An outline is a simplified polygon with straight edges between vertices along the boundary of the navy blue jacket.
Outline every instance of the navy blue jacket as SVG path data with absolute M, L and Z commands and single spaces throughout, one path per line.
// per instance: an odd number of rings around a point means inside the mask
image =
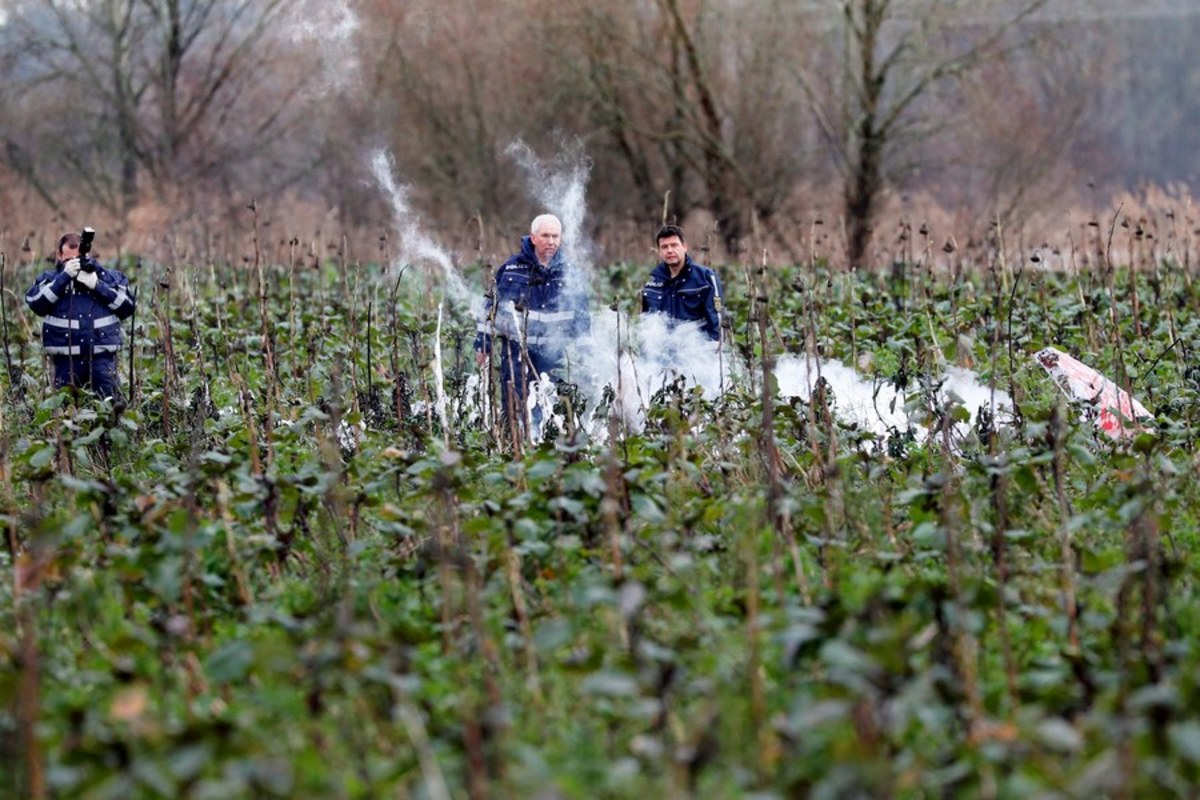
M 662 262 L 656 265 L 642 291 L 642 312 L 666 313 L 670 319 L 682 322 L 701 322 L 700 328 L 714 341 L 720 341 L 720 316 L 722 305 L 720 281 L 714 271 L 693 261 L 688 254 L 679 275 L 672 277 L 668 266 Z
M 120 271 L 107 269 L 90 257 L 85 260 L 96 272 L 98 279 L 94 289 L 89 289 L 66 274 L 60 261 L 53 270 L 42 273 L 26 294 L 26 302 L 37 315 L 43 317 L 42 339 L 45 350 L 51 356 L 114 353 L 119 349 L 122 339 L 120 321 L 133 315 L 136 300 L 130 290 L 127 278 Z
M 519 346 L 523 338 L 532 356 L 556 362 L 569 341 L 587 331 L 590 325 L 585 292 L 581 286 L 568 287 L 565 261 L 560 250 L 546 267 L 538 262 L 531 238 L 527 236 L 522 239 L 521 250 L 506 261 L 496 273 L 494 296 L 486 299 L 484 317 L 477 323 L 476 351 L 490 352 L 493 336 L 506 340 L 510 346 Z

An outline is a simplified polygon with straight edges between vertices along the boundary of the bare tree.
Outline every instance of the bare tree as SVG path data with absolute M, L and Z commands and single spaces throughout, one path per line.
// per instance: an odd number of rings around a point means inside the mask
M 569 120 L 560 118 L 541 71 L 548 71 L 535 30 L 529 1 L 514 3 L 511 13 L 497 14 L 487 1 L 469 0 L 449 5 L 433 0 L 417 0 L 401 5 L 379 0 L 366 4 L 368 49 L 378 57 L 365 77 L 365 91 L 372 100 L 366 122 L 378 132 L 373 141 L 388 147 L 405 182 L 419 187 L 426 205 L 443 225 L 460 229 L 479 215 L 490 221 L 499 217 L 524 218 L 533 199 L 521 191 L 515 166 L 504 156 L 506 146 L 518 136 L 540 145 L 550 141 L 556 129 L 569 130 Z M 487 19 L 487 36 L 478 36 L 482 19 Z
M 814 229 L 799 218 L 838 203 L 844 208 L 852 260 L 867 261 L 872 229 L 890 189 L 920 189 L 982 217 L 1020 214 L 1080 173 L 1110 189 L 1137 180 L 1191 180 L 1195 174 L 1185 132 L 1196 107 L 1186 91 L 1197 73 L 1185 57 L 1197 16 L 1180 0 L 1178 19 L 1126 19 L 1117 0 L 675 0 L 405 0 L 353 0 L 7 0 L 0 40 L 0 190 L 4 207 L 67 215 L 83 204 L 149 230 L 181 220 L 219 234 L 253 197 L 266 214 L 294 202 L 315 227 L 378 228 L 388 212 L 365 167 L 371 149 L 388 148 L 426 223 L 443 229 L 448 240 L 510 226 L 536 210 L 525 172 L 507 153 L 517 139 L 540 155 L 584 152 L 592 165 L 588 199 L 591 233 L 613 229 L 623 246 L 664 214 L 681 221 L 697 211 L 711 212 L 728 251 L 736 253 L 751 239 L 779 253 Z M 335 7 L 359 23 L 348 37 L 326 22 L 299 43 L 293 29 Z M 350 60 L 360 67 L 333 92 L 315 90 Z M 1039 38 L 1060 22 L 1059 35 L 1076 47 L 1046 46 Z M 1108 16 L 1092 20 L 1090 9 L 1104 5 Z M 348 49 L 329 52 L 334 38 Z
M 813 153 L 797 120 L 801 118 L 800 96 L 788 95 L 786 76 L 795 43 L 802 38 L 791 3 L 777 1 L 746 4 L 659 0 L 635 5 L 598 0 L 587 4 L 577 18 L 573 37 L 582 43 L 582 55 L 576 64 L 584 77 L 579 83 L 593 110 L 597 130 L 604 131 L 617 163 L 622 164 L 638 197 L 631 204 L 643 214 L 654 213 L 667 189 L 673 193 L 674 206 L 682 215 L 696 207 L 712 211 L 728 250 L 735 251 L 756 222 L 768 227 L 795 191 L 796 184 L 812 164 Z
M 843 199 L 848 226 L 848 256 L 852 265 L 862 265 L 866 260 L 879 201 L 886 187 L 913 166 L 911 144 L 927 141 L 944 121 L 918 113 L 935 90 L 990 61 L 1002 59 L 1022 43 L 1022 24 L 1051 0 L 982 0 L 970 4 L 951 0 L 841 0 L 840 41 L 830 63 L 840 63 L 837 80 L 821 82 L 799 73 L 843 175 Z M 825 12 L 815 10 L 813 19 L 827 23 Z
M 1097 109 L 1093 87 L 1099 82 L 1095 63 L 1099 50 L 1079 47 L 1073 38 L 1066 42 L 1057 26 L 1039 23 L 1030 35 L 1029 46 L 1007 58 L 986 63 L 938 98 L 940 106 L 962 109 L 959 121 L 947 125 L 945 135 L 917 147 L 914 159 L 924 163 L 935 159 L 943 165 L 937 174 L 937 197 L 954 208 L 978 208 L 983 204 L 989 220 L 999 220 L 1007 231 L 1021 229 L 1029 218 L 1058 204 L 1078 180 L 1069 158 L 1090 153 L 1097 160 L 1100 136 L 1086 122 Z
M 302 81 L 304 70 L 285 70 L 294 58 L 271 33 L 286 6 L 283 0 L 27 0 L 17 3 L 0 32 L 0 48 L 14 65 L 19 87 L 30 96 L 20 120 L 30 128 L 4 130 L 12 165 L 29 180 L 49 189 L 51 203 L 65 192 L 83 195 L 122 216 L 135 206 L 148 188 L 160 196 L 227 170 L 243 168 L 249 158 L 261 158 L 261 143 L 279 135 Z M 21 170 L 12 152 L 26 153 L 35 137 L 42 155 L 38 163 Z

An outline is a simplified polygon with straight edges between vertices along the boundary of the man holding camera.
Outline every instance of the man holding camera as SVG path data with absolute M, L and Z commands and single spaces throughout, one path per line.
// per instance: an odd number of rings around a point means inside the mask
M 99 398 L 115 398 L 118 394 L 116 354 L 120 347 L 122 338 L 120 322 L 134 314 L 135 301 L 126 276 L 119 271 L 105 268 L 88 254 L 93 230 L 85 228 L 84 234 L 68 233 L 59 238 L 55 269 L 42 273 L 26 294 L 26 302 L 35 313 L 44 318 L 42 334 L 44 348 L 54 364 L 56 389 L 66 386 L 91 389 Z

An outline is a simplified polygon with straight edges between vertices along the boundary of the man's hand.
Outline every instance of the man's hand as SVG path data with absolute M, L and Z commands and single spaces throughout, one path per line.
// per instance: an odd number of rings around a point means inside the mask
M 94 290 L 97 284 L 98 278 L 98 273 L 94 272 L 79 272 L 75 279 L 80 283 L 89 289 Z
M 482 369 L 485 365 L 487 360 L 487 354 L 481 350 L 477 350 L 476 353 L 476 359 L 477 367 Z
M 75 257 L 70 259 L 64 263 L 64 271 L 70 278 L 74 279 L 80 273 L 81 263 L 79 258 Z

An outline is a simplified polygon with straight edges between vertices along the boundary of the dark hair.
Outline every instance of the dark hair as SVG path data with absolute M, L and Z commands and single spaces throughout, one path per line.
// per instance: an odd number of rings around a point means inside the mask
M 658 230 L 655 236 L 655 242 L 656 246 L 664 239 L 672 237 L 678 237 L 680 241 L 686 244 L 686 240 L 682 228 L 676 225 L 665 225 Z
M 56 254 L 61 252 L 65 244 L 70 244 L 74 246 L 79 246 L 81 239 L 80 234 L 76 232 L 69 232 L 64 234 L 59 238 Z

